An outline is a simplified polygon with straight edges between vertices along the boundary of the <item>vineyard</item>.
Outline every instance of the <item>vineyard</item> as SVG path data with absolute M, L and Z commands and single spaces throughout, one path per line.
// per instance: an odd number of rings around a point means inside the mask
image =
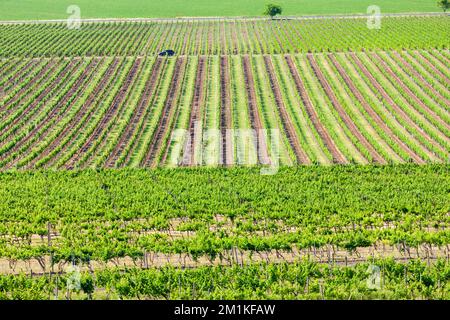
M 281 165 L 349 163 L 443 163 L 448 161 L 450 148 L 449 71 L 447 67 L 450 55 L 449 50 L 411 50 L 338 53 L 216 56 L 179 56 L 173 59 L 149 57 L 106 57 L 5 59 L 2 80 L 4 95 L 0 111 L 0 169 L 118 167 L 195 166 L 199 165 L 268 164 L 275 161 Z
M 0 57 L 103 56 L 129 56 L 152 55 L 168 48 L 173 49 L 178 55 L 220 55 L 298 53 L 333 51 L 356 51 L 376 49 L 410 49 L 425 48 L 448 49 L 448 40 L 450 33 L 449 19 L 445 15 L 428 17 L 398 17 L 382 18 L 382 29 L 367 29 L 367 19 L 359 18 L 324 19 L 295 19 L 277 20 L 245 19 L 201 20 L 177 19 L 148 22 L 84 22 L 80 29 L 68 29 L 66 23 L 28 24 L 21 23 L 11 24 L 1 24 Z
M 120 278 L 120 269 L 131 268 L 130 277 L 149 277 L 155 273 L 163 272 L 148 283 L 148 288 L 136 288 L 123 296 L 130 298 L 140 294 L 163 299 L 163 292 L 180 291 L 184 297 L 195 279 L 186 279 L 188 286 L 167 282 L 159 277 L 177 278 L 181 272 L 198 272 L 198 277 L 211 272 L 218 272 L 217 283 L 206 283 L 210 295 L 198 286 L 198 297 L 213 297 L 217 294 L 225 294 L 224 298 L 251 297 L 265 298 L 266 291 L 226 293 L 218 289 L 228 277 L 236 277 L 236 266 L 243 267 L 248 277 L 266 273 L 266 268 L 283 274 L 280 279 L 275 276 L 273 285 L 279 285 L 305 268 L 312 268 L 311 274 L 303 274 L 293 284 L 296 292 L 305 287 L 305 277 L 311 277 L 311 297 L 319 294 L 318 280 L 333 281 L 325 286 L 331 290 L 344 284 L 335 281 L 334 276 L 350 277 L 355 272 L 360 275 L 353 280 L 359 283 L 364 274 L 360 263 L 383 261 L 387 278 L 394 277 L 384 291 L 372 294 L 389 296 L 398 276 L 408 289 L 398 297 L 440 296 L 449 297 L 450 228 L 448 189 L 450 182 L 449 166 L 443 165 L 417 166 L 412 164 L 400 166 L 348 166 L 282 168 L 278 174 L 271 176 L 260 175 L 257 168 L 209 169 L 104 170 L 7 172 L 0 175 L 0 197 L 5 200 L 0 204 L 1 232 L 0 271 L 6 273 L 42 276 L 36 285 L 46 287 L 45 291 L 34 293 L 41 297 L 53 295 L 58 284 L 47 278 L 49 274 L 60 274 L 71 262 L 83 267 L 83 274 L 92 280 L 100 281 L 106 271 L 110 290 L 121 290 L 124 281 L 133 281 Z M 422 271 L 434 277 L 431 283 L 424 275 L 422 280 L 409 266 L 406 272 L 401 263 L 416 260 Z M 280 291 L 274 290 L 271 297 L 295 297 L 289 286 Z M 6 276 L 0 278 L 6 288 L 15 289 L 24 279 L 13 282 Z M 152 281 L 161 281 L 170 286 L 159 292 Z M 337 292 L 330 292 L 329 298 L 342 298 Z M 360 296 L 371 290 L 355 288 Z M 299 269 L 291 263 L 302 263 Z M 138 290 L 156 290 L 143 293 Z
M 362 18 L 265 20 L 259 19 L 186 19 L 145 22 L 106 22 L 84 23 L 80 30 L 71 30 L 61 23 L 21 23 L 0 25 L 0 299 L 142 299 L 450 299 L 450 19 L 446 16 L 384 17 L 381 30 L 370 30 Z M 71 264 L 80 267 L 82 286 L 73 292 L 67 290 L 67 269 Z M 380 289 L 367 288 L 368 268 L 380 267 Z M 160 57 L 159 51 L 173 49 L 175 57 Z

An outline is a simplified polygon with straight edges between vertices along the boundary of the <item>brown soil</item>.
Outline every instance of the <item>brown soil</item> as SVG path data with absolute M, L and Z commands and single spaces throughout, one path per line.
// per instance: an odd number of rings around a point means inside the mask
M 48 96 L 53 96 L 55 92 L 54 91 L 55 87 L 60 84 L 61 80 L 70 72 L 77 66 L 76 60 L 72 60 L 71 62 L 67 64 L 54 81 L 53 81 L 34 99 L 32 103 L 23 110 L 11 123 L 1 130 L 0 135 L 1 136 L 10 129 L 17 124 L 35 108 L 39 105 L 44 98 L 48 98 Z M 33 114 L 27 121 L 33 120 L 37 113 Z
M 438 75 L 440 78 L 444 80 L 447 86 L 449 86 L 450 84 L 450 80 L 437 68 L 436 67 L 429 59 L 422 55 L 420 51 L 414 51 L 414 53 L 415 53 L 422 58 L 422 61 L 424 61 L 428 67 L 432 69 L 434 73 Z
M 139 59 L 142 59 L 135 71 L 133 71 L 134 76 L 130 78 L 131 80 L 126 89 L 121 96 L 117 111 L 105 128 L 102 134 L 96 139 L 100 141 L 90 153 L 86 161 L 83 162 L 80 166 L 81 170 L 90 166 L 91 166 L 99 152 L 103 150 L 105 146 L 108 142 L 108 138 L 111 131 L 113 131 L 116 127 L 118 120 L 124 118 L 124 114 L 127 108 L 127 105 L 129 102 L 130 93 L 133 91 L 140 74 L 143 63 L 142 62 L 143 58 L 139 56 Z
M 11 77 L 11 72 L 13 72 L 13 74 L 11 78 L 7 80 L 8 86 L 8 90 L 5 92 L 9 92 L 25 79 L 33 70 L 37 64 L 39 60 L 35 59 L 32 59 L 28 62 L 18 70 L 15 70 L 15 68 L 11 68 L 7 74 Z M 1 108 L 0 106 L 0 111 L 4 110 L 3 109 L 3 105 Z M 5 74 L 2 74 L 2 78 L 5 77 Z
M 171 116 L 176 102 L 179 89 L 183 76 L 183 71 L 185 67 L 185 57 L 179 57 L 176 62 L 175 69 L 172 79 L 170 88 L 167 96 L 165 102 L 161 117 L 158 126 L 155 131 L 151 142 L 143 161 L 142 165 L 146 167 L 153 166 L 157 155 L 161 148 L 163 140 L 168 130 L 168 125 L 171 120 Z
M 373 246 L 356 248 L 353 252 L 331 246 L 326 246 L 319 248 L 299 249 L 294 247 L 291 251 L 274 250 L 270 251 L 246 251 L 235 248 L 221 252 L 216 259 L 210 259 L 204 255 L 195 260 L 188 253 L 176 254 L 167 254 L 155 252 L 146 252 L 142 258 L 135 260 L 128 257 L 114 259 L 106 263 L 92 260 L 89 266 L 85 264 L 80 266 L 81 271 L 103 270 L 107 268 L 122 267 L 137 267 L 141 268 L 171 266 L 177 268 L 194 268 L 204 266 L 230 265 L 237 264 L 241 265 L 260 262 L 275 263 L 286 262 L 291 263 L 302 260 L 307 258 L 314 262 L 343 266 L 366 262 L 376 258 L 390 258 L 400 262 L 406 262 L 412 259 L 421 259 L 430 263 L 440 259 L 450 259 L 450 250 L 446 247 L 440 247 L 425 245 L 415 248 L 406 247 L 401 245 L 391 246 L 379 244 Z M 51 270 L 50 257 L 42 256 L 39 263 L 37 259 L 22 261 L 9 260 L 4 258 L 0 259 L 0 274 L 18 274 L 23 273 L 37 275 L 48 274 Z M 69 263 L 63 262 L 54 266 L 53 272 L 63 273 Z
M 188 130 L 189 136 L 184 147 L 184 154 L 189 157 L 186 164 L 190 166 L 196 165 L 195 161 L 196 157 L 195 151 L 195 143 L 198 138 L 197 136 L 196 129 L 195 125 L 201 121 L 200 116 L 201 118 L 201 106 L 205 97 L 204 86 L 205 88 L 206 66 L 207 58 L 204 56 L 199 57 L 199 58 L 196 76 L 193 99 L 192 104 Z
M 220 35 L 220 50 L 222 54 L 227 54 L 227 49 L 226 51 L 227 45 L 226 35 L 225 26 L 225 21 L 221 22 L 219 31 Z
M 8 110 L 7 110 L 13 103 L 20 99 L 25 99 L 30 96 L 33 92 L 32 90 L 24 97 L 21 96 L 30 88 L 34 87 L 35 84 L 48 72 L 44 79 L 44 81 L 51 76 L 52 72 L 57 66 L 56 61 L 51 59 L 33 78 L 12 97 L 13 98 L 0 107 L 0 112 L 6 111 L 2 117 L 4 118 L 5 115 L 8 115 L 18 107 Z M 50 72 L 47 71 L 49 71 L 50 68 Z
M 229 63 L 227 56 L 221 56 L 220 61 L 220 76 L 221 98 L 220 123 L 220 128 L 222 139 L 222 154 L 220 163 L 224 165 L 231 166 L 233 163 L 233 153 L 232 142 L 231 129 L 232 125 L 231 118 L 230 87 Z
M 409 72 L 413 74 L 416 79 L 420 80 L 420 84 L 417 85 L 422 86 L 424 86 L 428 88 L 433 94 L 446 103 L 447 106 L 450 106 L 450 100 L 447 99 L 443 96 L 436 90 L 434 88 L 426 79 L 424 79 L 422 75 L 414 69 L 415 68 L 401 56 L 398 52 L 394 51 L 393 53 L 407 70 L 409 70 Z
M 256 147 L 258 158 L 259 164 L 269 165 L 271 162 L 268 153 L 267 145 L 264 133 L 260 114 L 258 109 L 257 102 L 256 93 L 254 85 L 253 73 L 250 59 L 248 55 L 244 55 L 242 58 L 243 67 L 244 71 L 244 76 L 247 94 L 248 105 L 249 115 L 250 120 L 252 129 L 256 131 Z
M 234 55 L 237 55 L 239 50 L 238 51 L 239 46 L 238 44 L 239 42 L 237 34 L 237 30 L 236 21 L 233 21 L 233 27 L 231 28 L 232 36 L 232 43 L 233 49 L 232 51 Z

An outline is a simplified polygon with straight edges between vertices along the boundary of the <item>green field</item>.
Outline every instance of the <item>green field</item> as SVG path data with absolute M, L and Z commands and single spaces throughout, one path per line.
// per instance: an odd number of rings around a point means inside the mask
M 67 17 L 66 9 L 69 5 L 76 4 L 80 7 L 82 18 L 121 18 L 154 17 L 219 16 L 260 16 L 264 9 L 265 4 L 272 1 L 266 0 L 252 0 L 248 1 L 232 0 L 221 1 L 201 0 L 172 0 L 168 6 L 166 1 L 158 0 L 149 1 L 145 0 L 119 0 L 115 1 L 99 0 L 94 1 L 86 0 L 71 1 L 67 0 L 1 0 L 0 5 L 0 20 L 63 19 Z M 379 5 L 383 13 L 418 12 L 434 12 L 439 11 L 435 0 L 331 0 L 276 0 L 272 2 L 282 5 L 285 15 L 308 15 L 366 13 L 368 5 Z
M 0 299 L 370 299 L 450 299 L 450 15 L 383 17 L 380 28 L 372 28 L 365 17 L 259 19 L 231 18 L 85 22 L 73 29 L 65 22 L 0 23 Z M 0 1 L 0 19 L 65 19 L 67 5 L 78 3 L 83 18 L 261 15 L 266 0 L 216 2 L 203 0 L 166 2 L 155 1 L 93 1 Z M 368 5 L 379 4 L 384 13 L 438 11 L 435 1 L 272 0 L 283 4 L 286 15 L 364 13 Z M 164 56 L 169 48 L 175 55 Z
M 346 166 L 282 168 L 275 176 L 260 176 L 258 168 L 208 169 L 109 170 L 0 172 L 0 299 L 64 299 L 67 277 L 64 273 L 68 262 L 77 263 L 82 272 L 81 290 L 72 291 L 71 299 L 133 299 L 145 297 L 153 299 L 449 299 L 450 268 L 445 249 L 449 241 L 449 208 L 448 192 L 450 184 L 449 166 L 439 165 L 420 166 L 403 165 L 399 166 Z M 379 266 L 384 278 L 380 290 L 371 290 L 366 285 L 369 265 Z M 114 263 L 115 267 L 105 269 L 106 263 Z

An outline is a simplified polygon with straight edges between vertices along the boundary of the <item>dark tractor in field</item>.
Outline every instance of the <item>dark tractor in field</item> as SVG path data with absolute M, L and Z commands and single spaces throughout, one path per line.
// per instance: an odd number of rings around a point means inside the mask
M 165 50 L 159 53 L 159 56 L 174 56 L 175 54 L 175 52 L 174 51 L 169 49 L 170 50 Z

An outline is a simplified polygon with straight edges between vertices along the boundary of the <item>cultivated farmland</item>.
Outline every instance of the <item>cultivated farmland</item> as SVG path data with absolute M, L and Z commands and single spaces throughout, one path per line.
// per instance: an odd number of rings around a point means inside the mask
M 84 22 L 80 30 L 69 30 L 63 23 L 20 23 L 0 25 L 0 249 L 0 298 L 107 298 L 207 299 L 392 298 L 449 298 L 449 240 L 450 80 L 450 20 L 447 16 L 384 17 L 382 30 L 369 29 L 363 18 L 262 20 L 258 19 L 189 19 L 136 22 Z M 64 290 L 67 264 L 80 265 L 84 283 L 95 283 L 95 291 L 86 286 L 71 295 Z M 381 266 L 383 290 L 374 291 L 361 285 L 369 265 Z M 157 55 L 166 48 L 176 51 L 172 58 Z

